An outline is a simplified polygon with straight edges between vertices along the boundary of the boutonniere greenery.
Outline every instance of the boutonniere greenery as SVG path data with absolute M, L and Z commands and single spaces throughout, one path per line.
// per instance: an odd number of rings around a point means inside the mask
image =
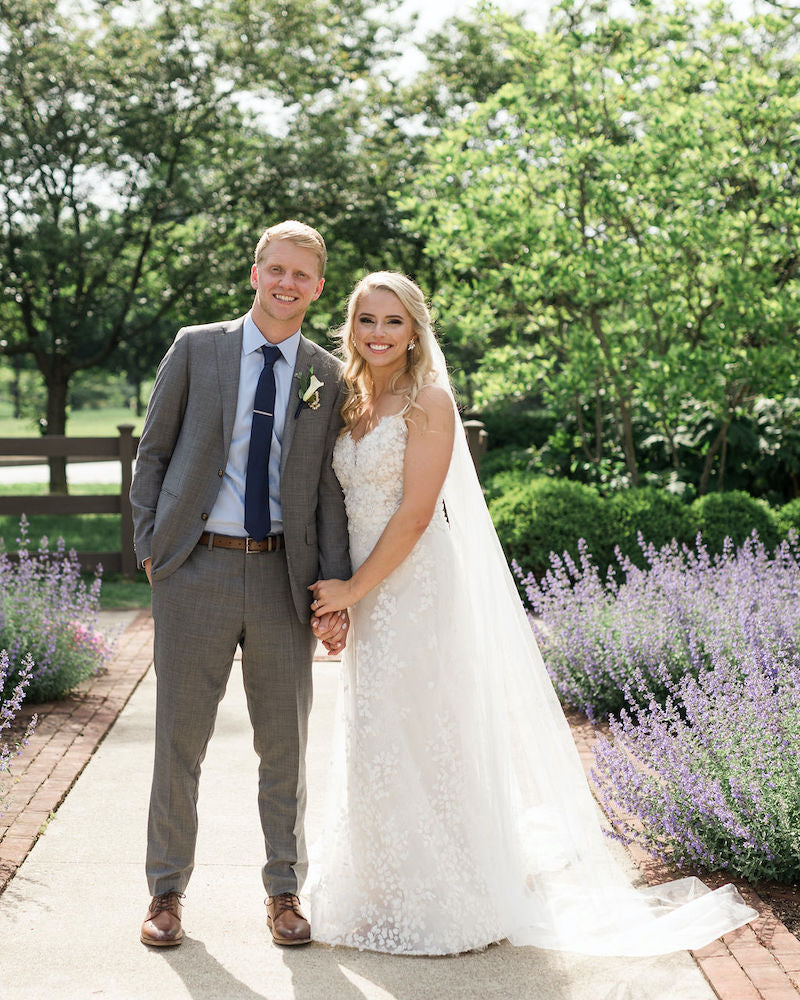
M 319 409 L 320 403 L 320 396 L 319 391 L 325 384 L 315 376 L 313 366 L 311 366 L 307 375 L 305 384 L 302 383 L 298 391 L 299 403 L 295 413 L 295 419 L 299 416 L 303 408 L 307 407 L 313 410 Z

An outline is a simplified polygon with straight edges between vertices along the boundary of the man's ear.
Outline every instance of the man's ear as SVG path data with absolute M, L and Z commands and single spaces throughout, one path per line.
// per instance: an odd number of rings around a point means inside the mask
M 324 278 L 321 278 L 317 287 L 315 293 L 312 298 L 312 302 L 318 299 L 322 292 L 324 286 L 325 280 Z

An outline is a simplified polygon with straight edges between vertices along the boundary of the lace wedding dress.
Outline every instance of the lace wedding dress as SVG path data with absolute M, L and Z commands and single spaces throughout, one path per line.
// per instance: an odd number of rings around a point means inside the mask
M 345 653 L 325 833 L 315 846 L 306 894 L 316 941 L 399 954 L 454 954 L 501 941 L 600 954 L 655 954 L 703 944 L 756 916 L 731 886 L 711 893 L 695 878 L 640 892 L 632 889 L 607 852 L 597 814 L 568 727 L 542 663 L 483 504 L 460 427 L 442 504 L 408 558 L 351 610 L 352 630 Z M 365 561 L 401 500 L 407 429 L 402 414 L 386 417 L 357 442 L 347 433 L 337 440 L 333 464 L 345 494 L 353 569 Z M 465 513 L 464 500 L 470 494 L 475 506 Z

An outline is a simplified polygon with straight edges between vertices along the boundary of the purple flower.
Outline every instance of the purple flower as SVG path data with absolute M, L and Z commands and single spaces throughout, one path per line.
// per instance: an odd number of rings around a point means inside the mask
M 692 868 L 723 868 L 751 879 L 797 880 L 800 875 L 800 570 L 796 534 L 770 555 L 754 534 L 737 550 L 730 545 L 713 559 L 699 541 L 695 551 L 673 543 L 658 551 L 642 544 L 647 564 L 641 570 L 622 557 L 603 581 L 583 545 L 578 567 L 567 557 L 552 557 L 551 569 L 541 583 L 528 576 L 523 582 L 532 611 L 531 619 L 552 679 L 563 700 L 583 710 L 593 720 L 609 716 L 609 735 L 598 740 L 592 777 L 619 840 L 638 843 L 655 856 Z
M 31 657 L 26 657 L 21 666 L 16 684 L 7 696 L 0 697 L 0 734 L 9 729 L 21 707 L 33 668 L 33 663 Z M 0 739 L 0 773 L 10 771 L 12 760 L 22 752 L 34 730 L 38 718 L 34 715 L 26 727 L 24 735 L 10 743 Z M 0 650 L 0 690 L 5 689 L 9 668 L 8 654 L 6 650 Z M 0 784 L 0 805 L 3 799 L 4 789 Z
M 28 525 L 24 516 L 20 523 L 19 549 L 15 561 L 0 551 L 0 646 L 7 651 L 8 666 L 0 692 L 6 699 L 20 681 L 27 657 L 31 655 L 33 662 L 26 684 L 26 698 L 30 701 L 42 701 L 63 696 L 83 679 L 99 670 L 109 659 L 112 652 L 95 628 L 99 607 L 100 577 L 97 573 L 89 588 L 80 576 L 80 566 L 74 551 L 67 552 L 62 538 L 51 551 L 47 537 L 41 538 L 37 552 L 31 553 L 28 541 Z

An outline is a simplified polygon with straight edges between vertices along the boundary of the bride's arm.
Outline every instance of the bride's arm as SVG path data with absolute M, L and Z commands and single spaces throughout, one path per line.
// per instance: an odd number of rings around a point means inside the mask
M 407 557 L 430 522 L 448 470 L 454 439 L 455 420 L 452 400 L 446 390 L 436 386 L 425 386 L 418 395 L 417 402 L 424 412 L 412 409 L 408 419 L 408 438 L 404 462 L 403 497 L 400 505 L 389 521 L 370 555 L 349 580 L 320 580 L 311 586 L 317 605 L 314 609 L 316 615 L 344 609 L 353 605 L 391 573 Z

